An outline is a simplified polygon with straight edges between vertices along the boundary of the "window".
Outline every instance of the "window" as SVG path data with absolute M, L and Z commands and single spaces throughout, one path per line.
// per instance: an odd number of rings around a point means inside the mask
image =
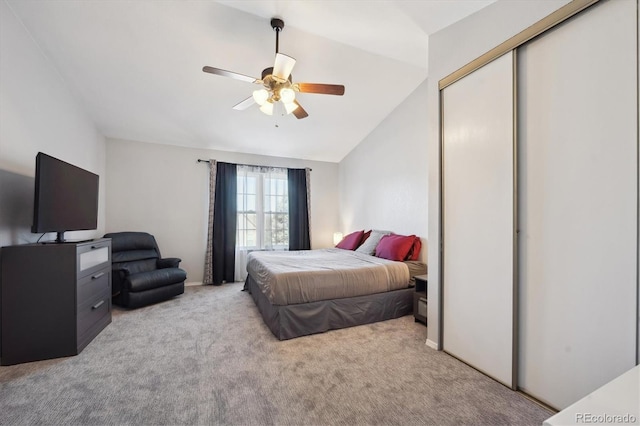
M 237 206 L 237 231 L 236 246 L 241 249 L 249 250 L 272 249 L 288 250 L 289 237 L 288 190 L 287 169 L 264 167 L 238 166 L 237 181 L 237 191 L 238 195 Z

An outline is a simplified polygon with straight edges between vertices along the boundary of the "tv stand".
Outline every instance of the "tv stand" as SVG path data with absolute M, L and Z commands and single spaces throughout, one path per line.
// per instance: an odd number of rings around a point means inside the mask
M 76 244 L 94 241 L 93 239 L 79 240 L 65 240 L 61 242 L 56 239 L 56 240 L 41 241 L 37 243 L 43 245 L 47 244 L 51 245 L 60 244 Z
M 48 244 L 31 244 L 3 247 L 1 253 L 0 293 L 1 325 L 0 365 L 11 365 L 26 362 L 75 355 L 79 353 L 111 322 L 111 239 L 98 239 L 80 243 Z

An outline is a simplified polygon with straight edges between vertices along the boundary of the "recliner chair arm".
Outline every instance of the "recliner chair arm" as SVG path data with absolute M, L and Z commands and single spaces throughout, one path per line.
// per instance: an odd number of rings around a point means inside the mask
M 122 288 L 122 284 L 126 278 L 126 277 L 130 275 L 130 270 L 125 266 L 121 265 L 112 269 L 112 296 L 116 296 L 121 293 Z
M 157 260 L 157 265 L 158 269 L 173 268 L 178 268 L 179 264 L 182 260 L 179 258 L 163 258 Z
M 121 266 L 112 269 L 112 273 L 118 273 L 121 278 L 125 278 L 127 276 L 131 274 L 131 273 L 130 269 L 126 266 Z

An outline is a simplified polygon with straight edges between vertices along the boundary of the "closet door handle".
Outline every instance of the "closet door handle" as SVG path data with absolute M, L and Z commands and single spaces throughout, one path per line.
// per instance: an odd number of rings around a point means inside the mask
M 102 272 L 91 276 L 92 280 L 93 280 L 97 279 L 101 277 L 106 273 Z
M 104 300 L 102 300 L 96 304 L 92 306 L 92 310 L 96 310 L 97 309 L 104 304 Z

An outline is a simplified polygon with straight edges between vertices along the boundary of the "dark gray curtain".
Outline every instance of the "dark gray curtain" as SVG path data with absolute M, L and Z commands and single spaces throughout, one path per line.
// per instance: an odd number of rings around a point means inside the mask
M 289 250 L 310 250 L 310 225 L 309 221 L 307 169 L 288 169 L 288 190 L 289 212 Z
M 214 222 L 213 229 L 213 285 L 219 285 L 225 282 L 233 282 L 235 273 L 235 255 L 237 212 L 237 169 L 236 164 L 217 162 L 217 168 L 215 190 Z

